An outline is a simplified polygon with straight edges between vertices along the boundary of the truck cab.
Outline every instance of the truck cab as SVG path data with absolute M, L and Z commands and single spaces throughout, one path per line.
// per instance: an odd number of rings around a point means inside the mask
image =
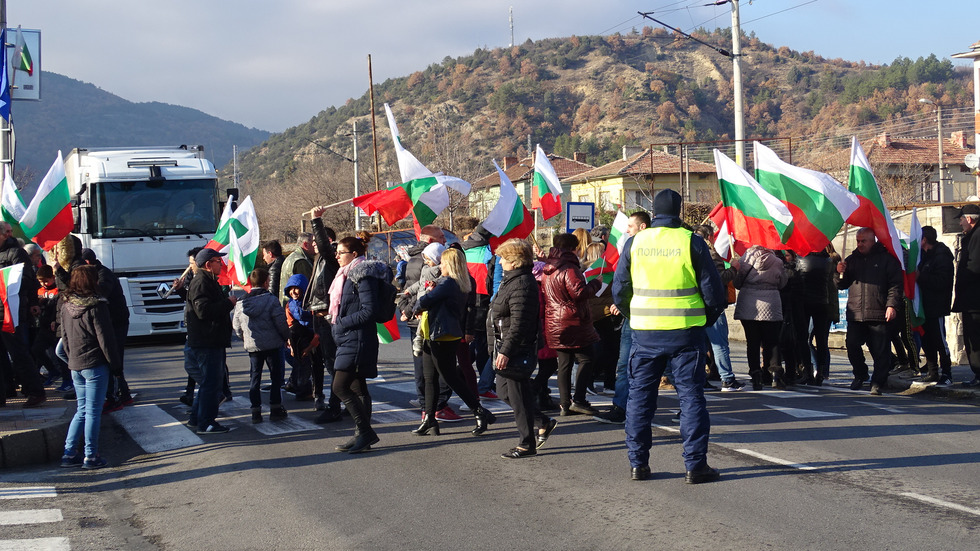
M 66 175 L 71 191 L 76 234 L 84 246 L 93 250 L 100 261 L 118 276 L 130 309 L 130 336 L 183 332 L 183 302 L 175 292 L 167 296 L 170 284 L 188 267 L 187 250 L 197 246 L 203 246 L 213 237 L 219 215 L 217 176 L 214 166 L 204 156 L 203 146 L 181 146 L 172 147 L 98 148 L 79 148 L 72 150 L 65 161 Z

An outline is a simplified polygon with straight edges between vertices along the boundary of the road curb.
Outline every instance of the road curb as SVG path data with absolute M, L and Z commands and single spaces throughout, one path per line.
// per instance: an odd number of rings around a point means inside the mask
M 63 416 L 39 426 L 28 429 L 0 433 L 0 468 L 6 469 L 27 466 L 44 464 L 60 458 L 63 453 L 65 440 L 70 422 L 74 414 L 74 409 L 68 408 Z

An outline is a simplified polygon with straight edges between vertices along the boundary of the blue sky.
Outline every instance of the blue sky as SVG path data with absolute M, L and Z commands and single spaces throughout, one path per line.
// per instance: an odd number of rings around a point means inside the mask
M 275 132 L 307 121 L 325 108 L 363 94 L 367 87 L 367 54 L 372 54 L 374 82 L 407 75 L 447 56 L 466 56 L 477 48 L 509 45 L 508 9 L 513 5 L 515 42 L 573 35 L 610 34 L 657 24 L 642 19 L 636 12 L 654 12 L 653 17 L 680 29 L 730 27 L 730 5 L 704 7 L 712 0 L 595 1 L 591 0 L 416 0 L 412 2 L 319 0 L 71 0 L 7 0 L 8 25 L 42 30 L 42 68 L 90 83 L 132 101 L 158 101 L 192 107 L 222 118 Z M 900 55 L 914 59 L 934 54 L 944 59 L 980 41 L 976 0 L 946 0 L 939 2 L 861 0 L 741 0 L 742 28 L 768 43 L 833 58 L 888 64 Z

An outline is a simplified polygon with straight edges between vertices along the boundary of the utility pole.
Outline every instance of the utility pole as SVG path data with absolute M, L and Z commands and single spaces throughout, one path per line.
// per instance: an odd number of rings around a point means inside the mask
M 513 6 L 510 6 L 509 13 L 510 40 L 510 47 L 514 47 L 514 35 L 513 12 Z
M 357 126 L 356 119 L 353 123 L 353 130 L 352 134 L 353 138 L 353 155 L 354 177 L 354 196 L 356 197 L 360 196 L 359 185 L 358 155 Z M 361 231 L 360 211 L 359 207 L 354 207 L 355 227 L 355 231 Z
M 920 98 L 919 101 L 921 103 L 934 105 L 937 110 L 937 130 L 938 152 L 938 163 L 937 167 L 938 173 L 938 203 L 944 203 L 947 198 L 944 189 L 944 161 L 942 115 L 942 106 L 936 101 L 925 98 Z
M 738 0 L 730 0 L 732 8 L 732 38 L 733 84 L 734 114 L 736 163 L 745 169 L 746 165 L 745 160 L 744 105 L 741 64 L 740 27 L 740 22 Z

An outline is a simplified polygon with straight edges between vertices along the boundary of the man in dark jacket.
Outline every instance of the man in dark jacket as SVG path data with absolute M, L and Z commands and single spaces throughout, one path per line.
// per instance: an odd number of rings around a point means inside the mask
M 301 362 L 297 362 L 290 379 L 295 388 L 297 400 L 315 399 L 314 409 L 321 412 L 313 420 L 319 424 L 339 421 L 341 417 L 340 399 L 334 395 L 331 383 L 329 401 L 324 398 L 325 370 L 333 379 L 337 348 L 331 332 L 331 325 L 326 316 L 330 301 L 329 289 L 340 267 L 336 255 L 333 243 L 336 239 L 334 230 L 324 226 L 321 216 L 327 210 L 323 207 L 316 207 L 311 211 L 314 258 L 310 281 L 303 299 L 303 309 L 313 313 L 313 327 L 319 339 L 322 359 L 311 366 L 312 373 L 300 372 Z M 312 387 L 309 381 L 312 374 Z
M 269 276 L 269 292 L 276 298 L 282 297 L 280 275 L 285 258 L 282 253 L 282 247 L 278 240 L 271 240 L 262 245 L 262 254 L 264 262 L 267 263 Z
M 23 263 L 23 269 L 19 293 L 20 305 L 17 324 L 13 333 L 1 332 L 3 344 L 9 357 L 13 373 L 20 382 L 23 394 L 28 398 L 22 406 L 26 408 L 37 407 L 46 400 L 46 393 L 28 344 L 27 330 L 32 316 L 40 312 L 37 295 L 39 284 L 32 269 L 30 257 L 13 236 L 10 224 L 6 222 L 0 222 L 0 269 Z M 7 393 L 3 381 L 6 377 L 0 377 L 0 403 L 5 403 Z
M 651 423 L 656 409 L 660 380 L 667 366 L 672 366 L 675 384 L 681 407 L 680 425 L 687 483 L 695 484 L 714 481 L 720 477 L 719 472 L 708 465 L 707 454 L 710 426 L 704 393 L 706 354 L 706 327 L 714 324 L 727 306 L 727 293 L 704 240 L 686 228 L 680 218 L 681 196 L 668 188 L 658 193 L 654 200 L 654 217 L 649 228 L 640 232 L 626 242 L 613 280 L 613 296 L 617 306 L 630 321 L 633 342 L 630 358 L 629 385 L 626 425 L 626 442 L 633 481 L 650 478 L 649 451 L 652 445 Z
M 83 248 L 81 257 L 85 263 L 97 266 L 99 294 L 106 299 L 112 323 L 119 362 L 118 366 L 114 372 L 107 390 L 107 397 L 104 412 L 115 411 L 134 402 L 129 388 L 124 376 L 124 357 L 125 343 L 128 333 L 130 312 L 126 301 L 124 292 L 117 276 L 99 261 L 94 251 L 88 248 Z
M 198 434 L 208 434 L 228 432 L 228 428 L 217 423 L 216 419 L 224 374 L 225 351 L 231 344 L 232 323 L 230 316 L 236 302 L 236 297 L 226 295 L 216 279 L 222 268 L 221 253 L 205 247 L 195 258 L 197 265 L 201 268 L 191 281 L 188 291 L 190 310 L 187 315 L 187 342 L 185 367 L 200 387 L 192 408 L 189 425 L 196 427 Z
M 874 231 L 870 228 L 861 228 L 856 235 L 857 249 L 837 266 L 838 279 L 837 284 L 838 289 L 848 289 L 848 300 L 846 309 L 847 329 L 845 343 L 854 378 L 849 388 L 859 391 L 868 377 L 868 368 L 861 345 L 867 344 L 872 356 L 874 368 L 871 377 L 871 395 L 879 395 L 887 386 L 887 377 L 891 366 L 890 339 L 887 323 L 896 318 L 904 299 L 901 264 L 889 253 L 881 243 L 876 242 Z
M 980 206 L 973 204 L 963 206 L 959 218 L 964 234 L 957 264 L 955 280 L 955 299 L 952 306 L 952 312 L 961 312 L 963 324 L 963 336 L 969 363 L 974 375 L 973 380 L 962 383 L 966 387 L 980 386 L 980 234 L 977 230 L 980 219 Z
M 429 244 L 434 242 L 445 245 L 446 239 L 442 229 L 434 225 L 428 225 L 421 228 L 419 241 L 415 246 L 408 249 L 409 259 L 405 268 L 405 283 L 403 288 L 407 289 L 420 280 L 424 261 L 421 253 Z M 453 390 L 440 377 L 439 390 L 435 416 L 438 421 L 458 421 L 462 419 L 448 404 Z M 418 297 L 405 293 L 399 296 L 398 309 L 402 314 L 402 318 L 409 327 L 410 335 L 413 342 L 417 333 L 419 320 L 413 316 L 413 309 Z M 416 388 L 417 392 L 417 403 L 420 408 L 424 405 L 425 389 L 425 381 L 422 368 L 422 357 L 413 355 Z
M 954 256 L 946 245 L 938 241 L 936 228 L 929 226 L 923 226 L 921 240 L 922 258 L 918 268 L 917 280 L 924 317 L 922 345 L 926 359 L 927 373 L 922 382 L 936 382 L 938 387 L 951 385 L 951 357 L 945 342 L 943 327 L 946 318 L 951 312 L 954 272 Z

